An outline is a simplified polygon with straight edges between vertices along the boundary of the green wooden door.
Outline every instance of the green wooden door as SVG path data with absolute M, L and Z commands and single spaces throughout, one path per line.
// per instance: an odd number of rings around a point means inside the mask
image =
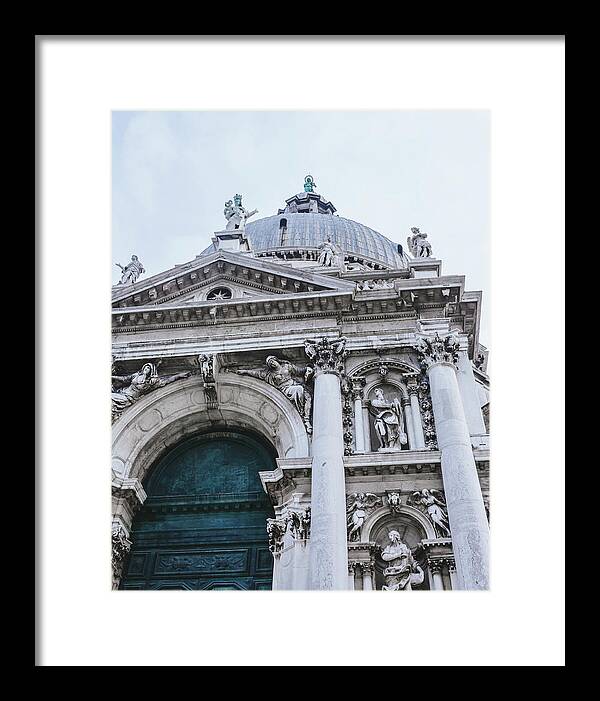
M 261 484 L 258 471 L 275 469 L 274 456 L 269 447 L 253 436 L 239 432 L 218 432 L 187 439 L 163 456 L 152 470 L 144 484 L 148 497 L 134 520 L 132 531 L 132 550 L 125 565 L 121 589 L 185 589 L 189 590 L 222 589 L 255 590 L 272 588 L 272 557 L 269 551 L 266 533 L 266 519 L 273 516 L 273 510 Z

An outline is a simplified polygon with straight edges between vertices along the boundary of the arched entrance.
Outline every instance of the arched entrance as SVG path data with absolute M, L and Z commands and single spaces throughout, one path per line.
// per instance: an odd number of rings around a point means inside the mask
M 228 589 L 254 590 L 271 589 L 273 564 L 266 533 L 266 519 L 274 514 L 257 472 L 275 469 L 275 455 L 270 446 L 249 432 L 224 430 L 198 435 L 184 440 L 160 458 L 144 480 L 144 488 L 148 496 L 133 523 L 131 534 L 133 544 L 120 585 L 120 589 L 185 589 L 189 590 Z

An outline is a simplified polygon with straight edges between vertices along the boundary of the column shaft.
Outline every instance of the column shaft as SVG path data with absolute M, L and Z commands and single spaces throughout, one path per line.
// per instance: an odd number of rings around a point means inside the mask
M 489 564 L 489 529 L 471 445 L 469 430 L 462 404 L 455 367 L 449 362 L 435 362 L 429 366 L 428 373 L 438 444 L 441 454 L 441 467 L 456 564 L 459 589 L 487 589 Z
M 343 458 L 344 452 L 340 379 L 334 372 L 317 371 L 314 384 L 312 484 L 311 506 L 310 589 L 322 590 L 348 589 L 348 571 L 345 480 Z
M 409 448 L 412 450 L 418 449 L 416 447 L 416 439 L 414 429 L 412 413 L 412 408 L 410 404 L 409 400 L 402 400 L 402 406 L 406 424 L 406 430 L 408 437 Z
M 355 446 L 356 452 L 363 453 L 365 449 L 363 415 L 362 401 L 359 395 L 354 401 L 355 441 Z
M 415 438 L 415 449 L 420 450 L 425 449 L 425 440 L 422 425 L 422 421 L 420 411 L 418 395 L 414 392 L 410 392 L 410 400 Z
M 457 379 L 470 435 L 479 435 L 487 433 L 481 409 L 479 397 L 470 359 L 469 359 L 466 351 L 460 351 L 458 355 L 457 370 Z

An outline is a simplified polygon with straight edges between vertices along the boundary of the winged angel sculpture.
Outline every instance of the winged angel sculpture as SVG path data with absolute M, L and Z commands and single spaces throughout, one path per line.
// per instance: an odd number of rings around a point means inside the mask
M 365 520 L 367 516 L 367 510 L 371 509 L 382 504 L 382 500 L 377 495 L 370 493 L 353 493 L 347 497 L 347 517 L 348 541 L 357 541 L 360 537 L 360 533 Z
M 436 490 L 422 489 L 424 490 L 414 492 L 411 496 L 411 501 L 422 507 L 427 513 L 434 526 L 436 532 L 439 537 L 451 537 L 446 504 L 442 492 Z

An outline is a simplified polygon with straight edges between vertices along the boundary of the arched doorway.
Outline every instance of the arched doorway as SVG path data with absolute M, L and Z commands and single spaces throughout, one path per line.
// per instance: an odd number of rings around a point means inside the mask
M 228 589 L 254 590 L 271 589 L 273 564 L 266 533 L 266 519 L 274 514 L 257 472 L 276 468 L 273 449 L 255 435 L 239 431 L 218 431 L 195 436 L 183 441 L 161 457 L 150 471 L 144 483 L 147 499 L 134 520 L 131 535 L 133 544 L 121 583 L 120 589 L 185 589 L 189 590 Z

